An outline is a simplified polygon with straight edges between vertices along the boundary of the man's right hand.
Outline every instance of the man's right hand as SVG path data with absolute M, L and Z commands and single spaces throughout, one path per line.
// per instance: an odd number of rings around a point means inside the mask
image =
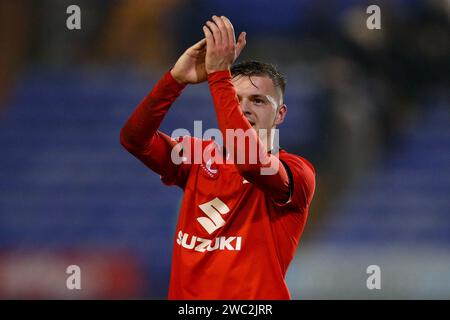
M 181 84 L 197 84 L 207 80 L 207 74 L 205 65 L 206 49 L 206 38 L 204 38 L 186 50 L 178 60 L 170 72 L 174 79 Z M 246 43 L 246 32 L 241 32 L 236 46 L 235 55 L 233 62 L 237 59 Z M 218 18 L 223 20 L 225 24 L 230 25 L 233 35 L 234 40 L 234 31 L 231 24 L 227 18 L 223 17 L 224 18 Z
M 198 42 L 189 48 L 183 53 L 174 66 L 170 72 L 174 79 L 178 82 L 184 84 L 195 84 L 200 83 L 206 81 L 207 77 L 205 66 L 206 44 L 206 39 L 203 39 Z

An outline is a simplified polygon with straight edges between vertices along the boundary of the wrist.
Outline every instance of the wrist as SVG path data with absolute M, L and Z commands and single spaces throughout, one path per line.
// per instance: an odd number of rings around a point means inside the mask
M 226 70 L 220 70 L 208 72 L 208 76 L 207 74 L 208 80 L 219 78 L 222 78 L 231 79 L 231 71 L 228 69 L 224 69 Z
M 169 70 L 163 77 L 164 80 L 166 85 L 168 85 L 172 88 L 177 91 L 180 91 L 184 89 L 187 85 L 186 83 L 181 82 L 175 78 L 172 72 L 172 70 Z
M 227 65 L 219 65 L 215 66 L 207 67 L 206 70 L 208 75 L 214 73 L 224 71 L 230 71 L 231 66 Z
M 173 67 L 170 71 L 170 74 L 172 77 L 178 84 L 183 85 L 187 85 L 188 83 L 178 74 L 177 74 L 176 70 L 175 73 Z
M 230 72 L 230 70 L 228 69 L 213 69 L 211 70 L 210 70 L 207 72 L 208 76 L 215 73 L 222 72 L 226 72 L 226 71 Z

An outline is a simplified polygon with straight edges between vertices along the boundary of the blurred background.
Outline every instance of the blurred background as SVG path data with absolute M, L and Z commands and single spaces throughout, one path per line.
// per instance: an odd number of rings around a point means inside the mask
M 321 0 L 252 1 L 248 0 L 75 0 L 0 0 L 0 298 L 165 299 L 169 280 L 171 251 L 182 191 L 175 187 L 164 187 L 157 174 L 148 170 L 122 148 L 119 142 L 119 131 L 133 110 L 160 77 L 186 48 L 203 37 L 201 27 L 212 14 L 227 15 L 234 24 L 236 32 L 246 31 L 248 44 L 239 60 L 253 59 L 275 63 L 287 79 L 286 102 L 288 106 L 287 120 L 280 128 L 281 147 L 310 159 L 317 169 L 317 189 L 303 237 L 286 279 L 294 299 L 450 299 L 450 115 L 449 82 L 450 60 L 450 0 L 395 0 L 391 1 Z M 217 126 L 207 84 L 187 88 L 171 109 L 161 129 L 169 134 L 176 128 L 186 128 L 193 133 L 193 120 L 203 120 L 203 129 Z M 66 267 L 75 264 L 82 269 L 82 290 L 67 290 L 66 285 Z M 81 8 L 81 30 L 68 30 L 66 8 L 74 3 Z M 368 30 L 366 8 L 373 3 L 381 8 L 381 30 Z M 378 265 L 381 270 L 381 290 L 369 290 L 366 286 L 368 265 Z

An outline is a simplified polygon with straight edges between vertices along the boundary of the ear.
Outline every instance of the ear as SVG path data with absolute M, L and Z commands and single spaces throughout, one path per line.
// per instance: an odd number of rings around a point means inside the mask
M 283 123 L 286 115 L 287 113 L 287 105 L 285 104 L 283 104 L 278 108 L 277 113 L 275 117 L 274 125 L 277 126 Z

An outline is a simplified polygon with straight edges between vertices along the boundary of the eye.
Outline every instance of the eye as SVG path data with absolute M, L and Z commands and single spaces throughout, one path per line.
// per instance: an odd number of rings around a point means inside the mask
M 256 98 L 253 100 L 255 104 L 260 105 L 260 104 L 264 104 L 264 100 L 263 100 L 259 98 Z

